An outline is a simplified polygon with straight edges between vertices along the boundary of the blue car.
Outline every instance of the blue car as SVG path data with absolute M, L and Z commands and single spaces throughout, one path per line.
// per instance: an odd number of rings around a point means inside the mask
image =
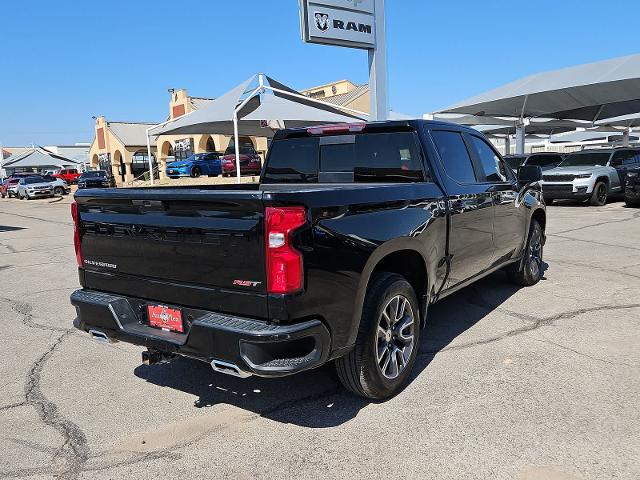
M 216 152 L 209 152 L 207 153 L 200 153 L 194 154 L 184 160 L 168 163 L 166 167 L 166 173 L 168 177 L 173 178 L 188 176 L 196 178 L 201 175 L 216 176 L 220 175 L 222 172 L 221 155 Z

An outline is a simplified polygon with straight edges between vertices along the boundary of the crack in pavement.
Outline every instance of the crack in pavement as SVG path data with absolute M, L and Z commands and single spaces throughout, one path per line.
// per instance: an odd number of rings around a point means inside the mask
M 578 231 L 585 229 L 616 223 L 622 223 L 626 222 L 640 218 L 640 212 L 636 212 L 629 218 L 614 220 L 605 221 L 588 225 L 583 226 L 571 229 L 555 232 L 556 235 Z
M 22 315 L 21 321 L 26 327 L 42 330 L 56 332 L 68 332 L 68 329 L 41 324 L 33 320 L 34 316 L 32 313 L 33 308 L 31 304 L 21 302 L 5 297 L 0 297 L 0 299 L 10 304 L 11 308 L 18 314 Z
M 22 402 L 10 404 L 8 405 L 0 406 L 0 411 L 4 411 L 9 410 L 15 408 L 21 407 L 26 405 L 26 401 L 22 401 Z
M 549 339 L 543 335 L 540 336 L 543 338 L 537 338 L 531 335 L 524 335 L 527 337 L 535 341 L 552 345 L 571 352 L 579 356 L 592 360 L 614 366 L 625 366 L 631 368 L 640 368 L 640 365 L 636 365 L 623 362 L 617 362 L 608 360 L 600 357 L 596 357 L 585 353 L 567 346 L 553 341 Z
M 59 411 L 57 405 L 46 397 L 41 388 L 41 374 L 47 362 L 64 340 L 70 336 L 73 330 L 69 329 L 59 337 L 45 353 L 34 363 L 27 376 L 25 387 L 25 393 L 26 403 L 35 409 L 44 424 L 53 428 L 63 437 L 64 441 L 59 454 L 66 462 L 66 469 L 57 477 L 61 479 L 77 479 L 83 465 L 89 457 L 89 449 L 86 437 L 78 425 L 64 417 Z
M 556 234 L 547 234 L 546 233 L 547 237 L 561 238 L 576 241 L 594 244 L 597 245 L 605 246 L 613 248 L 619 248 L 640 251 L 640 247 L 634 247 L 625 245 L 613 244 L 591 240 L 587 240 L 573 237 Z
M 597 270 L 615 273 L 620 275 L 627 276 L 640 279 L 640 275 L 625 272 L 625 271 L 600 266 L 586 263 L 571 261 L 565 261 L 554 259 L 552 263 L 557 263 L 572 266 L 579 266 L 587 268 L 591 268 Z
M 437 350 L 423 350 L 418 353 L 418 357 L 433 355 L 440 352 L 460 350 L 493 343 L 508 338 L 534 331 L 544 326 L 549 326 L 560 320 L 571 319 L 583 314 L 601 311 L 610 311 L 640 308 L 640 303 L 625 304 L 617 305 L 604 305 L 589 307 L 568 311 L 545 317 L 538 317 L 511 311 L 489 303 L 477 295 L 466 301 L 472 305 L 484 309 L 488 313 L 492 311 L 497 311 L 505 314 L 531 323 L 498 335 L 475 341 L 457 345 L 453 345 Z M 467 287 L 473 289 L 473 287 Z

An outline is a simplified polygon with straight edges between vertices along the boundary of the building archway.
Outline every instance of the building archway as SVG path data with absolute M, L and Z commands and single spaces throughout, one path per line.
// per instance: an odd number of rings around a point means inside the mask
M 251 137 L 247 136 L 240 136 L 239 139 L 240 154 L 255 154 L 256 152 L 254 143 Z M 229 139 L 229 143 L 225 151 L 225 155 L 234 154 L 235 152 L 235 141 L 233 136 Z
M 216 151 L 216 148 L 215 143 L 213 139 L 210 135 L 203 135 L 200 139 L 198 145 L 198 152 L 212 152 Z
M 111 162 L 113 167 L 112 172 L 113 173 L 117 172 L 120 176 L 121 182 L 125 182 L 125 176 L 126 172 L 122 154 L 118 149 L 114 153 L 113 158 Z
M 174 157 L 175 155 L 174 149 L 173 146 L 170 141 L 165 141 L 162 145 L 160 151 L 160 158 L 162 161 L 166 161 L 170 157 Z
M 145 150 L 138 150 L 133 154 L 131 166 L 133 177 L 136 178 L 143 176 L 145 173 L 149 171 L 149 165 L 147 151 Z M 155 178 L 158 178 L 158 171 L 156 158 L 154 154 L 155 153 L 151 153 L 153 168 L 155 174 Z

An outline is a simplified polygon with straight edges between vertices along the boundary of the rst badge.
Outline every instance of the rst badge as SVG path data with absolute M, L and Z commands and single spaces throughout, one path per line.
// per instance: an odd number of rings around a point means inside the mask
M 240 280 L 236 279 L 237 280 L 233 280 L 232 284 L 237 286 L 250 287 L 255 287 L 261 284 L 262 282 L 244 280 Z

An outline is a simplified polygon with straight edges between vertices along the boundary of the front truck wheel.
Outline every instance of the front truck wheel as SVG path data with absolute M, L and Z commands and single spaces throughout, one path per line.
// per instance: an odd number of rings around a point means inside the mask
M 510 280 L 517 285 L 526 286 L 530 286 L 536 284 L 542 278 L 543 272 L 543 231 L 541 225 L 536 219 L 532 219 L 526 246 L 524 252 L 524 257 L 522 261 L 517 263 L 507 270 L 507 274 Z
M 420 328 L 419 307 L 414 290 L 404 277 L 390 273 L 376 273 L 372 277 L 365 297 L 359 329 L 354 349 L 346 355 L 336 360 L 336 368 L 339 379 L 346 388 L 357 395 L 376 400 L 386 399 L 398 393 L 405 385 L 414 365 L 419 345 Z

